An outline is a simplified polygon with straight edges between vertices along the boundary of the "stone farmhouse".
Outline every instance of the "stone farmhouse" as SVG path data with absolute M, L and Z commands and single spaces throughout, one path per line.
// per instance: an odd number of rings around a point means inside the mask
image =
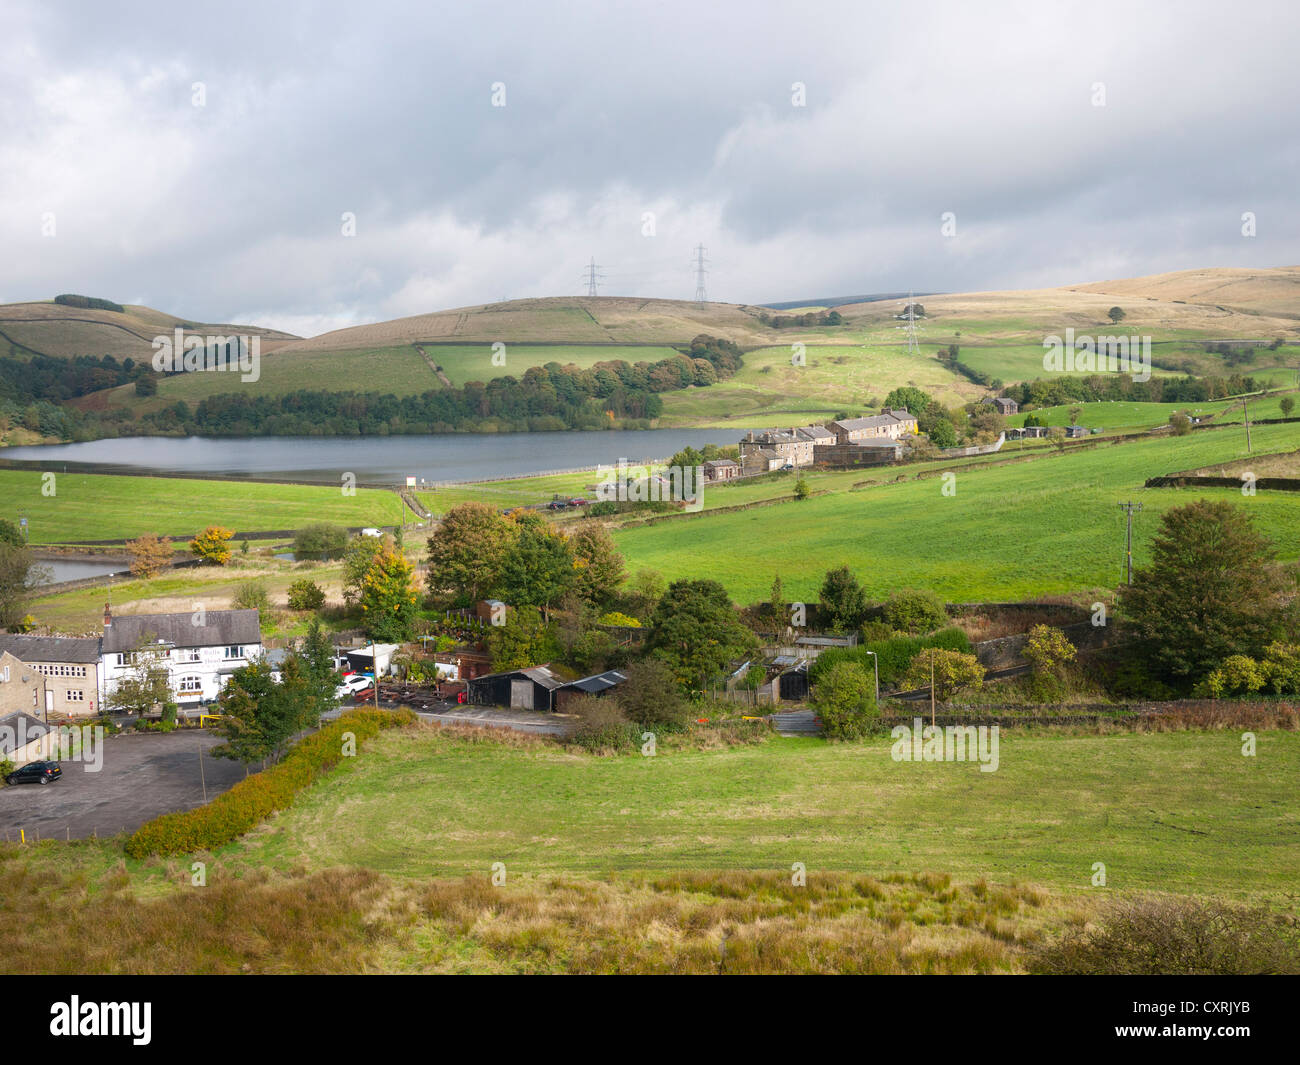
M 10 677 L 26 677 L 31 689 L 20 697 L 14 695 L 12 688 L 7 692 L 0 691 L 0 708 L 7 710 L 23 710 L 48 719 L 52 716 L 69 717 L 94 715 L 100 712 L 103 674 L 100 658 L 100 641 L 99 637 L 77 638 L 0 634 L 0 659 L 20 663 L 22 669 L 10 669 Z M 13 698 L 19 698 L 21 706 L 14 703 Z
M 781 461 L 755 472 L 765 472 L 769 469 L 779 469 L 787 465 L 798 467 L 812 466 L 818 461 L 818 450 L 836 442 L 835 434 L 822 425 L 811 425 L 787 429 L 750 432 L 740 442 L 741 461 L 747 475 L 751 466 L 761 466 L 762 462 L 749 462 L 751 455 L 762 454 L 765 462 L 768 458 L 767 453 L 774 455 Z
M 906 410 L 888 409 L 879 415 L 831 422 L 828 427 L 836 436 L 835 442 L 841 445 L 865 443 L 881 439 L 896 440 L 906 435 L 915 435 L 918 431 L 917 419 Z

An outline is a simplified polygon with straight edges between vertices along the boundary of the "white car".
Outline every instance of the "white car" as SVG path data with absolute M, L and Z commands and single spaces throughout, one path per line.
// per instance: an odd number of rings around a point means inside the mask
M 344 678 L 343 683 L 336 688 L 336 698 L 342 699 L 355 696 L 362 692 L 368 691 L 373 685 L 373 680 L 369 675 L 354 674 Z

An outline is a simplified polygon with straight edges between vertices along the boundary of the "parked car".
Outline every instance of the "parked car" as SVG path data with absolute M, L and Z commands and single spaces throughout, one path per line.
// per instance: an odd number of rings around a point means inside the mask
M 345 677 L 341 686 L 354 694 L 360 692 L 370 689 L 373 685 L 374 681 L 372 676 L 368 674 L 352 674 Z
M 566 501 L 562 500 L 552 500 L 548 505 L 548 509 L 557 510 L 567 509 L 570 504 Z
M 6 776 L 5 780 L 7 784 L 14 785 L 25 783 L 37 783 L 44 786 L 62 776 L 62 770 L 58 763 L 50 761 L 34 761 L 18 768 Z
M 568 502 L 569 506 L 576 507 L 584 506 L 588 505 L 590 501 L 588 499 L 580 497 L 573 497 Z

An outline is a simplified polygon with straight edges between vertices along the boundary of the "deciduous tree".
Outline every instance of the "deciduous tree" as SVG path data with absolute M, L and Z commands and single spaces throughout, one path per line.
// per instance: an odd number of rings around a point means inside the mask
M 174 553 L 171 539 L 151 534 L 146 534 L 136 539 L 128 542 L 126 546 L 130 557 L 130 570 L 133 576 L 149 579 L 171 565 Z
M 418 593 L 414 584 L 412 567 L 405 557 L 395 550 L 385 548 L 376 556 L 361 583 L 360 606 L 364 616 L 364 625 L 368 636 L 375 641 L 399 643 L 410 639 L 418 607 Z
M 432 595 L 471 603 L 487 596 L 499 585 L 502 568 L 518 534 L 518 527 L 493 508 L 484 504 L 472 502 L 455 506 L 445 514 L 428 542 L 428 587 Z
M 204 529 L 189 545 L 191 553 L 207 564 L 225 565 L 229 560 L 231 554 L 229 544 L 234 535 L 234 531 L 218 526 L 212 525 Z

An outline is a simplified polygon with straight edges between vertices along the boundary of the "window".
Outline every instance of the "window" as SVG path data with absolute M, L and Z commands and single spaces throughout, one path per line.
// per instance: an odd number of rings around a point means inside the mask
M 182 695 L 191 694 L 200 694 L 202 690 L 202 678 L 198 676 L 187 676 L 181 678 L 178 683 L 178 693 Z
M 171 651 L 171 656 L 175 661 L 187 663 L 195 663 L 201 661 L 201 656 L 200 651 L 196 648 L 178 648 Z
M 35 667 L 38 673 L 48 676 L 79 677 L 86 677 L 86 666 L 59 665 L 39 664 Z
M 66 690 L 66 697 L 67 701 L 74 701 L 79 702 L 84 701 L 84 693 L 80 690 Z
M 243 648 L 239 645 L 229 645 L 224 648 L 224 658 L 229 659 L 238 659 L 243 658 Z

